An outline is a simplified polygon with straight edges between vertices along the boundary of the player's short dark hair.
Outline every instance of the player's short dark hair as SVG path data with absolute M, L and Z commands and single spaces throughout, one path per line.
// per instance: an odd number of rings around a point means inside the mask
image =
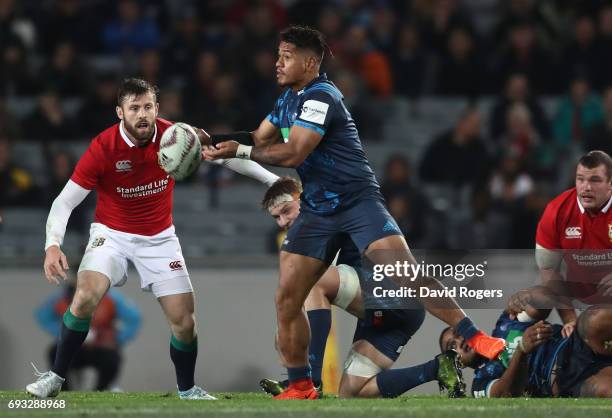
M 305 26 L 293 25 L 280 32 L 280 40 L 295 45 L 297 48 L 302 49 L 310 50 L 322 61 L 324 57 L 325 51 L 328 47 L 323 34 L 318 30 Z
M 584 155 L 579 159 L 578 164 L 590 169 L 593 169 L 601 165 L 605 166 L 607 178 L 610 179 L 612 176 L 612 158 L 606 152 L 599 150 L 593 150 Z
M 441 352 L 444 353 L 446 350 L 444 346 L 443 345 L 443 338 L 446 333 L 450 330 L 452 330 L 452 327 L 448 326 L 442 330 L 442 331 L 439 337 L 439 347 Z
M 300 182 L 294 178 L 289 176 L 283 176 L 278 179 L 273 185 L 269 187 L 265 194 L 261 204 L 263 209 L 268 210 L 273 201 L 279 196 L 284 194 L 288 194 L 292 195 L 298 193 L 299 195 L 302 191 L 302 187 Z
M 117 105 L 121 106 L 123 102 L 127 97 L 132 96 L 137 97 L 147 93 L 152 93 L 154 97 L 156 102 L 158 102 L 159 96 L 159 91 L 158 87 L 150 83 L 143 79 L 135 78 L 125 78 L 119 87 L 117 97 Z

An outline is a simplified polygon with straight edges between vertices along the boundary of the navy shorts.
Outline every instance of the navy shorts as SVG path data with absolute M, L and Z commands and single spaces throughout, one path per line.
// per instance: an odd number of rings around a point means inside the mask
M 566 397 L 580 397 L 581 388 L 584 381 L 606 367 L 612 367 L 612 356 L 605 356 L 596 354 L 583 340 L 576 329 L 568 339 L 565 347 L 559 355 L 557 360 L 556 381 L 559 388 L 559 396 Z
M 372 344 L 376 349 L 392 360 L 396 361 L 405 345 L 421 326 L 425 318 L 425 309 L 419 309 L 391 310 L 366 310 L 366 318 L 358 320 L 357 326 L 354 335 L 353 342 L 360 340 L 365 340 Z
M 315 214 L 302 208 L 300 214 L 289 229 L 282 246 L 281 250 L 318 259 L 330 264 L 337 252 L 348 240 L 352 241 L 361 255 L 371 243 L 386 236 L 402 234 L 395 221 L 388 212 L 382 199 L 373 197 L 360 200 L 349 208 L 334 214 L 324 216 Z

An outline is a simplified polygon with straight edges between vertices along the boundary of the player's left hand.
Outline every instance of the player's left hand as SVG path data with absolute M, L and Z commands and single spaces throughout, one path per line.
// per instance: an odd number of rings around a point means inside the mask
M 567 323 L 563 325 L 561 332 L 562 337 L 566 338 L 570 336 L 574 332 L 576 324 L 575 320 Z
M 599 283 L 597 287 L 597 291 L 599 295 L 604 296 L 612 296 L 612 273 L 610 273 L 602 278 Z
M 218 144 L 214 147 L 209 148 L 203 152 L 205 159 L 209 159 L 213 160 L 223 158 L 235 158 L 237 151 L 239 143 L 235 141 L 225 141 Z
M 540 321 L 526 329 L 523 335 L 522 339 L 521 348 L 525 354 L 531 353 L 534 349 L 543 344 L 551 338 L 553 333 L 551 325 L 543 322 L 545 321 Z

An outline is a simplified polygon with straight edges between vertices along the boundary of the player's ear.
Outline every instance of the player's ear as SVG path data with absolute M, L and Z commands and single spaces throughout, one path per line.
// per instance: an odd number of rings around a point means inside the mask
M 121 107 L 120 106 L 116 106 L 116 113 L 119 119 L 122 120 L 123 120 L 123 111 Z

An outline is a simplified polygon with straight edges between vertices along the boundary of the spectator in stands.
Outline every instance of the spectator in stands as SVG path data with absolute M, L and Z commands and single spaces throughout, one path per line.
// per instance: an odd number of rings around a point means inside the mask
M 525 20 L 514 23 L 509 32 L 508 40 L 509 44 L 507 48 L 503 50 L 493 66 L 493 74 L 497 74 L 498 78 L 495 89 L 501 89 L 501 85 L 508 77 L 511 73 L 521 72 L 526 75 L 532 87 L 537 90 L 537 93 L 555 93 L 558 89 L 557 73 L 549 70 L 554 66 L 553 58 L 550 53 L 539 44 L 536 37 L 536 30 L 533 21 Z
M 77 97 L 87 90 L 89 83 L 87 76 L 88 72 L 82 64 L 73 43 L 66 41 L 59 41 L 56 45 L 47 64 L 41 74 L 44 85 L 51 86 L 62 97 Z
M 608 86 L 604 91 L 603 101 L 604 113 L 604 119 L 593 125 L 586 135 L 586 140 L 584 143 L 584 151 L 597 150 L 605 151 L 608 155 L 612 155 L 612 86 Z
M 117 76 L 110 73 L 103 73 L 96 76 L 96 80 L 92 90 L 85 98 L 85 100 L 77 115 L 77 120 L 79 136 L 89 139 L 109 126 L 116 123 L 117 117 L 114 109 L 116 102 L 116 94 L 118 87 Z
M 591 91 L 589 83 L 587 79 L 582 77 L 576 77 L 571 83 L 569 87 L 569 95 L 565 97 L 559 102 L 554 120 L 554 137 L 556 144 L 563 147 L 567 147 L 572 144 L 581 144 L 585 139 L 587 131 L 597 123 L 603 120 L 603 110 L 600 98 L 596 94 Z
M 275 77 L 275 67 L 276 57 L 273 53 L 273 50 L 265 49 L 260 49 L 253 53 L 249 71 L 248 72 L 249 76 L 245 79 L 245 86 L 246 96 L 252 100 L 255 111 L 259 119 L 263 119 L 268 113 L 276 100 L 278 88 Z
M 21 138 L 22 136 L 21 132 L 22 132 L 20 124 L 17 118 L 7 107 L 6 99 L 0 94 L 0 126 L 3 133 L 10 138 Z
M 491 197 L 488 188 L 484 187 L 478 187 L 473 190 L 470 200 L 470 207 L 468 212 L 455 214 L 451 218 L 448 234 L 449 247 L 452 249 L 503 249 L 508 248 L 510 230 L 507 216 L 493 208 Z
M 12 158 L 12 144 L 9 138 L 5 133 L 0 131 L 0 208 L 12 206 L 35 206 L 39 201 L 39 191 L 34 182 L 30 173 L 16 165 Z
M 102 44 L 106 52 L 116 54 L 137 54 L 147 49 L 158 48 L 160 44 L 160 32 L 156 22 L 142 14 L 141 6 L 138 0 L 118 0 L 118 14 L 117 18 L 105 24 L 102 30 Z
M 27 52 L 21 41 L 16 36 L 11 36 L 7 39 L 2 39 L 0 47 L 0 94 L 4 96 L 21 96 L 33 94 L 37 89 L 37 84 L 32 77 L 29 65 Z
M 481 137 L 481 117 L 479 111 L 475 108 L 470 108 L 464 112 L 453 129 L 435 138 L 425 151 L 420 167 L 420 176 L 422 180 L 435 183 L 444 183 L 458 187 L 465 186 L 473 186 L 486 180 L 490 167 L 490 159 L 484 143 Z
M 599 64 L 597 58 L 596 28 L 593 20 L 589 15 L 584 15 L 578 17 L 574 23 L 574 31 L 572 41 L 563 52 L 563 58 L 561 68 L 563 72 L 563 85 L 568 85 L 576 74 L 583 74 L 593 86 L 598 84 L 598 68 Z
M 77 50 L 82 53 L 87 52 L 94 52 L 99 50 L 99 42 L 96 36 L 100 22 L 96 21 L 99 17 L 92 13 L 89 7 L 89 2 L 85 2 L 78 0 L 58 0 L 50 3 L 51 10 L 43 10 L 41 18 L 38 25 L 40 28 L 38 40 L 38 44 L 41 52 L 44 53 L 54 50 L 59 43 L 67 41 L 76 46 Z
M 412 246 L 423 248 L 428 237 L 431 208 L 427 196 L 412 182 L 412 168 L 407 158 L 400 154 L 394 154 L 387 160 L 384 172 L 384 178 L 381 184 L 381 190 L 391 214 L 397 222 L 405 236 L 409 238 Z
M 97 380 L 95 386 L 95 391 L 102 391 L 109 390 L 118 377 L 122 363 L 121 351 L 124 346 L 134 339 L 141 325 L 141 315 L 135 304 L 123 296 L 118 289 L 110 289 L 100 302 L 93 316 L 90 329 L 87 338 L 72 362 L 69 371 L 82 370 L 88 367 L 95 368 L 97 375 Z M 64 289 L 53 294 L 36 310 L 35 315 L 40 326 L 57 340 L 63 315 L 73 299 L 76 287 L 76 279 L 70 279 L 66 284 Z M 47 355 L 48 361 L 52 365 L 55 354 L 57 344 L 55 341 L 49 348 Z M 72 390 L 68 378 L 63 386 L 63 390 Z
M 503 155 L 510 154 L 517 157 L 522 160 L 526 160 L 530 158 L 536 149 L 542 142 L 542 141 L 534 127 L 529 110 L 523 103 L 516 103 L 507 109 L 506 120 L 506 131 L 502 133 L 500 137 L 495 139 L 496 144 L 495 148 L 495 152 L 498 156 Z
M 164 86 L 165 80 L 164 73 L 162 70 L 162 64 L 159 51 L 155 49 L 147 49 L 141 53 L 138 59 L 139 61 L 139 71 L 140 77 L 153 85 L 156 85 L 160 87 Z
M 520 103 L 527 107 L 534 127 L 537 131 L 540 137 L 546 140 L 550 138 L 550 125 L 543 108 L 540 104 L 536 97 L 532 95 L 527 77 L 521 73 L 514 73 L 507 79 L 503 95 L 496 100 L 491 113 L 489 131 L 491 137 L 495 139 L 500 137 L 503 133 L 507 131 L 507 116 L 508 110 L 513 104 Z
M 70 117 L 64 110 L 59 95 L 51 88 L 47 88 L 44 92 L 39 95 L 37 101 L 37 106 L 26 120 L 24 125 L 26 130 L 26 135 L 28 139 L 47 142 L 52 141 L 63 141 L 73 139 L 76 132 L 74 123 Z
M 600 10 L 598 17 L 598 22 L 599 36 L 597 40 L 595 61 L 597 64 L 597 73 L 595 87 L 601 89 L 610 84 L 612 71 L 612 54 L 609 52 L 612 51 L 612 4 L 608 4 Z
M 521 203 L 512 215 L 510 231 L 510 241 L 507 248 L 524 249 L 533 249 L 535 246 L 535 236 L 534 232 L 536 229 L 542 214 L 547 204 L 550 202 L 551 198 L 545 190 L 533 188 L 531 192 L 523 199 Z
M 169 34 L 169 38 L 163 49 L 164 65 L 168 76 L 173 79 L 180 78 L 187 74 L 191 74 L 194 68 L 196 59 L 201 49 L 207 46 L 206 42 L 202 29 L 202 25 L 196 10 L 192 7 L 182 7 L 178 18 L 176 22 L 175 30 Z
M 195 59 L 195 63 L 194 70 L 187 82 L 183 91 L 184 108 L 186 113 L 185 117 L 197 126 L 207 126 L 205 125 L 197 125 L 197 121 L 200 116 L 200 110 L 209 104 L 212 99 L 212 93 L 217 79 L 220 74 L 220 64 L 218 56 L 214 51 L 201 51 Z
M 423 33 L 426 43 L 432 46 L 434 51 L 439 53 L 445 50 L 450 33 L 455 27 L 462 27 L 466 28 L 473 33 L 474 25 L 467 11 L 462 8 L 459 0 L 426 0 L 413 2 L 413 13 L 414 11 L 423 28 Z
M 493 38 L 496 44 L 502 43 L 513 29 L 516 23 L 522 21 L 529 21 L 533 22 L 536 37 L 541 44 L 549 48 L 553 48 L 558 44 L 562 34 L 561 20 L 556 11 L 554 5 L 555 2 L 544 2 L 537 0 L 510 0 L 501 2 L 500 6 L 501 16 L 498 23 L 493 32 Z
M 483 86 L 483 64 L 474 38 L 467 28 L 461 27 L 457 27 L 450 30 L 446 47 L 441 60 L 437 74 L 436 81 L 436 90 L 437 94 L 445 96 L 464 96 L 475 97 L 479 95 Z
M 54 200 L 59 194 L 65 186 L 72 174 L 76 163 L 73 155 L 68 150 L 60 150 L 55 152 L 51 155 L 49 171 L 47 176 L 48 182 L 43 192 L 45 208 L 50 208 Z M 74 209 L 69 219 L 67 226 L 68 230 L 78 233 L 84 240 L 83 246 L 86 243 L 89 226 L 92 221 L 89 215 L 91 209 L 94 205 L 95 198 L 92 193 L 85 201 Z
M 393 76 L 393 83 L 395 87 L 395 93 L 400 96 L 413 99 L 418 97 L 423 93 L 427 62 L 427 53 L 422 44 L 418 29 L 415 24 L 404 24 L 399 31 L 395 47 L 392 52 L 391 60 Z
M 524 159 L 512 152 L 508 152 L 502 158 L 492 176 L 490 184 L 490 194 L 494 202 L 495 206 L 509 211 L 513 211 L 522 199 L 523 199 L 534 190 L 534 183 L 531 177 L 526 171 L 523 163 Z
M 160 96 L 160 105 L 159 116 L 170 121 L 180 121 L 184 120 L 182 102 L 182 94 L 179 88 L 166 88 L 161 91 Z
M 369 37 L 376 49 L 386 54 L 387 56 L 391 54 L 394 46 L 394 36 L 396 32 L 396 18 L 391 8 L 383 3 L 378 5 L 373 6 L 369 28 Z
M 367 29 L 364 26 L 354 25 L 349 27 L 346 33 L 344 43 L 345 47 L 343 60 L 347 68 L 357 73 L 363 80 L 369 94 L 375 98 L 382 99 L 389 98 L 393 89 L 391 70 L 389 59 L 382 53 L 374 49 L 370 43 L 368 37 Z

